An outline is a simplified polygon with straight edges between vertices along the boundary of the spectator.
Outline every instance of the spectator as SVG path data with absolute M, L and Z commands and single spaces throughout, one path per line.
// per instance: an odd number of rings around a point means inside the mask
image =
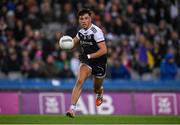
M 112 66 L 111 65 L 110 70 L 111 78 L 114 79 L 130 79 L 131 78 L 130 73 L 127 68 L 127 67 L 124 66 L 121 62 L 116 60 Z
M 31 63 L 30 65 L 31 61 L 29 57 L 29 51 L 25 50 L 23 50 L 22 53 L 22 61 L 21 70 L 22 74 L 27 75 L 30 70 L 31 70 Z
M 168 53 L 165 57 L 165 59 L 161 62 L 160 69 L 160 76 L 162 80 L 174 80 L 177 74 L 178 68 L 174 58 L 174 56 L 175 55 L 171 54 Z
M 45 76 L 43 74 L 43 69 L 42 68 L 44 64 L 39 60 L 34 60 L 31 65 L 31 68 L 27 75 L 27 78 L 45 78 Z
M 2 69 L 5 74 L 7 74 L 11 72 L 16 72 L 20 71 L 20 67 L 21 63 L 20 59 L 18 57 L 17 53 L 14 48 L 9 48 L 8 52 L 9 54 L 6 58 L 4 63 L 3 64 L 2 68 L 4 69 Z
M 20 20 L 16 20 L 16 25 L 14 30 L 14 34 L 15 38 L 17 41 L 21 41 L 25 36 L 24 26 L 24 22 L 23 21 L 19 19 Z
M 146 45 L 148 44 L 148 42 L 145 36 L 143 35 L 141 35 L 139 39 L 140 44 L 139 42 L 138 58 L 138 63 L 139 61 L 138 66 L 138 71 L 140 75 L 144 75 L 142 74 L 147 73 L 149 72 L 148 61 L 148 54 L 147 56 L 148 52 L 148 49 Z
M 58 77 L 58 76 L 60 72 L 60 70 L 56 67 L 55 62 L 53 55 L 52 56 L 51 54 L 46 57 L 46 62 L 44 66 L 43 68 L 42 66 L 42 71 L 43 69 L 42 73 L 45 78 L 53 78 Z
M 55 61 L 56 68 L 60 70 L 59 78 L 73 78 L 73 74 L 70 68 L 70 60 L 68 58 L 67 52 L 63 51 L 60 52 L 58 57 Z

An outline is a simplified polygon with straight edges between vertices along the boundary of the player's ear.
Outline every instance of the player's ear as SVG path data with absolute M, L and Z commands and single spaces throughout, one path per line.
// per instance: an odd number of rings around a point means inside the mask
M 90 23 L 92 21 L 92 17 L 90 16 L 89 20 L 90 18 Z

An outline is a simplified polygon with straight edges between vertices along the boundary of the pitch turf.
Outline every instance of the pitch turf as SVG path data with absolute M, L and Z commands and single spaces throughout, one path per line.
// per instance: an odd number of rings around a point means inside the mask
M 0 115 L 0 124 L 41 124 L 177 124 L 179 123 L 180 125 L 180 116 L 132 116 L 112 115 L 79 115 L 74 118 L 69 118 L 64 115 Z

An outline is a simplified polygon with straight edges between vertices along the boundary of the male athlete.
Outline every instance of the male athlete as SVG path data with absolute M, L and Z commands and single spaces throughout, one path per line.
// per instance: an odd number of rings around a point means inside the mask
M 102 104 L 103 100 L 103 90 L 102 83 L 104 78 L 106 74 L 106 67 L 107 49 L 104 37 L 104 35 L 101 29 L 92 23 L 91 16 L 91 11 L 88 9 L 83 9 L 78 12 L 78 17 L 79 23 L 82 29 L 80 29 L 76 36 L 73 40 L 76 46 L 79 42 L 80 43 L 82 50 L 82 54 L 78 57 L 81 62 L 77 78 L 77 80 L 72 92 L 71 103 L 70 109 L 66 112 L 66 116 L 70 117 L 74 117 L 75 115 L 76 108 L 76 104 L 80 96 L 82 90 L 82 86 L 84 82 L 91 74 L 93 75 L 94 91 L 96 94 L 96 106 L 100 106 Z

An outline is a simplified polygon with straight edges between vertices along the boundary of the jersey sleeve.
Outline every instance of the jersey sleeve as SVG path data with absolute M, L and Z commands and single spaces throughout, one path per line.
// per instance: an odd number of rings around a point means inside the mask
M 76 36 L 80 41 L 79 33 L 79 31 L 76 35 Z
M 100 30 L 99 30 L 94 34 L 94 38 L 96 42 L 100 42 L 105 40 L 103 32 Z

